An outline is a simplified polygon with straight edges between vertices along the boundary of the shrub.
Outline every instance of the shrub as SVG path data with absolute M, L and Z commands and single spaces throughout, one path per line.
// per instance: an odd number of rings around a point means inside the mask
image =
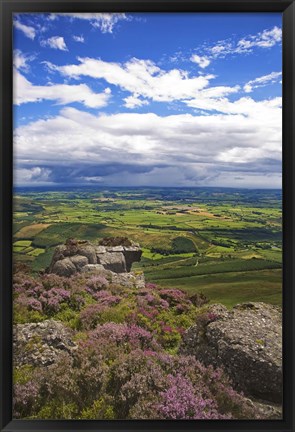
M 217 405 L 212 399 L 205 399 L 195 394 L 195 389 L 190 381 L 186 378 L 179 374 L 175 376 L 171 375 L 168 376 L 168 385 L 166 390 L 160 393 L 161 401 L 157 406 L 159 415 L 164 419 L 208 419 L 231 418 L 231 415 L 226 416 L 218 414 Z
M 96 419 L 103 420 L 109 420 L 114 419 L 114 411 L 112 405 L 105 400 L 104 398 L 100 398 L 100 399 L 94 401 L 91 407 L 87 408 L 84 409 L 81 414 L 81 419 L 87 419 L 92 420 Z
M 15 418 L 64 419 L 195 419 L 255 418 L 255 411 L 242 396 L 233 390 L 229 381 L 222 371 L 201 365 L 194 357 L 178 355 L 178 349 L 184 331 L 195 322 L 204 327 L 218 317 L 205 307 L 198 309 L 195 305 L 200 299 L 191 301 L 186 293 L 178 289 L 163 289 L 153 284 L 146 284 L 145 288 L 139 290 L 111 284 L 103 275 L 76 275 L 70 278 L 65 278 L 54 275 L 43 275 L 34 278 L 23 273 L 17 273 L 14 282 L 14 322 L 36 322 L 52 317 L 79 331 L 74 337 L 78 347 L 70 355 L 65 352 L 60 355 L 57 362 L 47 367 L 34 367 L 27 365 L 16 368 L 14 378 L 14 414 Z M 37 340 L 31 343 L 37 348 Z

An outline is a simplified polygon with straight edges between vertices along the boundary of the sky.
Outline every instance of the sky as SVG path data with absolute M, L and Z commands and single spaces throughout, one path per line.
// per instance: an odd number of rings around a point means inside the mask
M 258 188 L 281 188 L 282 174 L 282 15 L 278 13 L 96 13 L 33 14 L 14 14 L 14 84 L 13 88 L 14 110 L 14 181 L 16 186 L 61 186 L 66 185 L 192 187 L 208 186 Z

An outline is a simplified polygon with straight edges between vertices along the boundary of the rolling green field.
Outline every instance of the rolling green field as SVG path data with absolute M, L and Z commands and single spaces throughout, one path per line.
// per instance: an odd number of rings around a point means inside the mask
M 14 236 L 13 243 L 14 259 L 28 264 L 33 272 L 38 272 L 49 265 L 55 246 L 71 237 L 95 241 L 108 236 L 125 236 L 140 244 L 143 250 L 142 261 L 133 265 L 134 269 L 144 271 L 146 280 L 167 287 L 185 288 L 189 293 L 202 292 L 213 302 L 221 302 L 228 306 L 244 301 L 264 301 L 275 304 L 281 304 L 282 290 L 282 223 L 281 190 L 248 190 L 213 188 L 193 188 L 189 189 L 165 188 L 133 188 L 127 189 L 111 188 L 107 190 L 95 188 L 69 188 L 64 190 L 32 189 L 27 188 L 15 191 L 14 208 Z

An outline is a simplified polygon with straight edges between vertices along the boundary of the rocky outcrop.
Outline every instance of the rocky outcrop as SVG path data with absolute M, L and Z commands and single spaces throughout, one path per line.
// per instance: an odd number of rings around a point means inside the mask
M 282 398 L 282 325 L 281 308 L 263 303 L 244 303 L 236 306 L 230 311 L 221 305 L 212 305 L 195 325 L 188 329 L 184 336 L 183 344 L 180 350 L 184 354 L 192 354 L 206 365 L 210 364 L 216 367 L 222 367 L 231 379 L 237 389 L 252 397 L 280 403 Z
M 128 273 L 124 273 L 118 274 L 111 272 L 110 278 L 113 285 L 114 284 L 119 285 L 128 288 L 136 288 L 141 289 L 145 288 L 145 278 L 143 273 L 137 273 L 139 274 L 132 272 Z
M 96 245 L 87 241 L 82 241 L 70 239 L 65 244 L 56 247 L 48 272 L 67 277 L 71 276 L 78 272 L 100 271 L 104 269 L 109 270 L 115 273 L 125 273 L 131 271 L 132 262 L 140 261 L 142 252 L 138 245 L 125 240 L 122 245 L 117 245 L 116 239 L 113 240 L 115 245 L 111 245 L 110 239 L 108 239 L 107 246 L 103 245 Z
M 68 277 L 72 275 L 78 271 L 78 269 L 75 265 L 70 258 L 63 258 L 54 263 L 53 267 L 51 272 L 61 276 L 65 276 Z
M 66 352 L 71 355 L 77 349 L 77 345 L 73 342 L 72 338 L 73 334 L 71 330 L 63 325 L 61 322 L 53 320 L 45 320 L 45 321 L 37 323 L 18 324 L 14 326 L 13 333 L 14 357 L 14 363 L 18 366 L 26 364 L 37 366 L 47 366 L 53 364 L 59 359 L 61 354 Z

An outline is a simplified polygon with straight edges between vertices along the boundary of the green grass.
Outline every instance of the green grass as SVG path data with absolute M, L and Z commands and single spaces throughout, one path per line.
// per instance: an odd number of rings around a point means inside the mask
M 39 255 L 44 253 L 45 251 L 45 249 L 40 248 L 36 248 L 32 250 L 33 251 L 28 252 L 28 255 L 35 257 L 39 256 Z
M 33 244 L 36 248 L 46 248 L 60 244 L 65 242 L 69 238 L 73 237 L 74 238 L 90 240 L 98 239 L 101 235 L 100 233 L 104 225 L 98 224 L 91 224 L 87 225 L 80 223 L 65 223 L 61 222 L 52 225 L 47 228 L 36 235 L 34 239 Z
M 14 241 L 14 246 L 19 247 L 27 247 L 31 246 L 32 242 L 31 240 L 19 240 L 15 242 Z
M 27 247 L 22 251 L 27 254 L 28 254 L 32 252 L 33 250 L 34 252 L 34 248 L 31 246 Z
M 234 272 L 221 275 L 219 274 L 185 277 L 181 279 L 172 279 L 160 280 L 145 278 L 148 280 L 165 287 L 181 288 L 187 291 L 191 294 L 201 292 L 205 294 L 211 303 L 221 303 L 228 307 L 231 307 L 238 303 L 250 301 L 261 301 L 277 305 L 281 305 L 282 301 L 282 272 L 278 269 L 266 270 L 243 272 Z
M 218 261 L 212 261 L 204 262 L 200 261 L 198 266 L 182 266 L 171 268 L 168 267 L 160 270 L 154 270 L 149 268 L 145 271 L 146 275 L 152 274 L 153 279 L 157 280 L 166 279 L 191 277 L 196 275 L 215 274 L 221 274 L 230 272 L 249 271 L 264 269 L 280 268 L 281 264 L 276 262 L 259 259 L 253 259 L 249 260 L 241 259 L 230 259 L 232 260 Z
M 17 246 L 13 245 L 13 252 L 23 252 L 26 248 L 22 246 Z

